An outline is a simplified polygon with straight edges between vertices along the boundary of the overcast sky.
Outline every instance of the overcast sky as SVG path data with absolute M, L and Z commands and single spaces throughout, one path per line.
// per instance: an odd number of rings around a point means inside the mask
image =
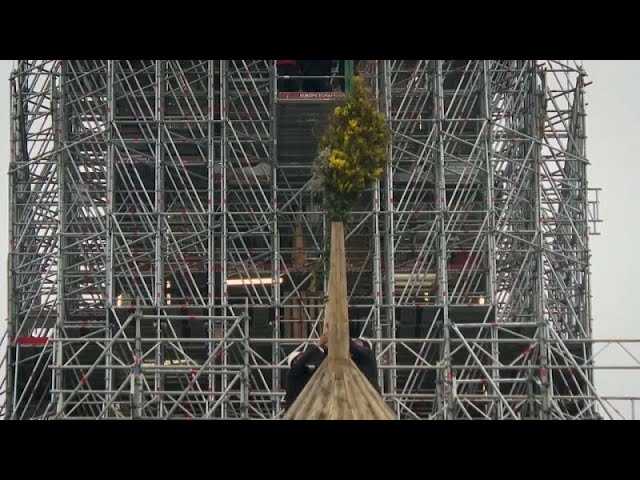
M 640 296 L 640 264 L 638 253 L 640 197 L 640 143 L 640 61 L 585 61 L 584 66 L 593 84 L 587 88 L 587 150 L 591 166 L 588 173 L 591 187 L 602 187 L 600 211 L 604 223 L 599 226 L 602 235 L 592 237 L 592 281 L 594 332 L 594 338 L 612 338 L 640 339 L 640 321 L 635 316 L 635 295 Z M 9 76 L 13 61 L 0 60 L 0 307 L 0 337 L 4 331 L 6 312 L 6 269 L 8 216 L 7 171 L 9 160 Z M 640 371 L 606 371 L 596 373 L 596 384 L 601 396 L 630 395 L 640 396 Z M 596 362 L 605 365 L 632 364 L 631 357 L 619 347 L 610 346 L 596 358 Z M 640 344 L 634 344 L 629 350 L 640 360 Z M 629 404 L 617 405 L 626 417 L 631 410 Z M 640 415 L 640 403 L 636 403 L 636 416 Z

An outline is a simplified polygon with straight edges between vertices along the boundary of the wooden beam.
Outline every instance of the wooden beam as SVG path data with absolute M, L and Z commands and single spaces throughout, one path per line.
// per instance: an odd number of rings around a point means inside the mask
M 325 311 L 325 326 L 328 330 L 328 356 L 322 363 L 284 417 L 285 420 L 392 420 L 396 418 L 393 412 L 362 372 L 358 368 L 350 357 L 349 347 L 350 343 L 344 239 L 344 227 L 342 222 L 333 222 L 331 226 L 331 240 L 329 290 L 328 301 Z

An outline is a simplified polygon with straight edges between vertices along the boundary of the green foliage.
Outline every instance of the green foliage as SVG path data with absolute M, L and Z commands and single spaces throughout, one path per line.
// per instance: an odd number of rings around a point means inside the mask
M 384 171 L 388 159 L 387 148 L 390 137 L 384 117 L 377 109 L 361 75 L 353 78 L 352 92 L 347 100 L 335 108 L 319 146 L 319 152 L 314 165 L 314 187 L 325 192 L 325 202 L 331 221 L 345 221 L 353 205 L 367 189 L 372 187 Z

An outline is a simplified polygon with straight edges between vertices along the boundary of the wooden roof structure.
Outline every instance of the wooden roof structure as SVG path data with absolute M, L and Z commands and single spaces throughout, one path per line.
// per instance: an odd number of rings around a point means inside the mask
M 325 312 L 325 327 L 328 331 L 328 355 L 283 418 L 285 420 L 395 420 L 396 417 L 391 409 L 351 359 L 349 349 L 349 324 L 347 304 L 347 289 L 344 238 L 344 226 L 342 222 L 331 222 L 331 244 L 328 300 Z

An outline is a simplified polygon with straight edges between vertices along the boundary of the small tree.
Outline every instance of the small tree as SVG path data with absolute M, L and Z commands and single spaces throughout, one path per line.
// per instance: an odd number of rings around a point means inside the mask
M 353 78 L 351 95 L 341 104 L 335 108 L 325 132 L 319 144 L 319 152 L 314 165 L 314 188 L 325 193 L 325 207 L 329 214 L 330 220 L 344 222 L 347 218 L 351 208 L 367 189 L 372 187 L 377 179 L 382 175 L 388 159 L 387 148 L 390 136 L 383 115 L 377 109 L 372 99 L 371 93 L 367 88 L 361 75 Z

